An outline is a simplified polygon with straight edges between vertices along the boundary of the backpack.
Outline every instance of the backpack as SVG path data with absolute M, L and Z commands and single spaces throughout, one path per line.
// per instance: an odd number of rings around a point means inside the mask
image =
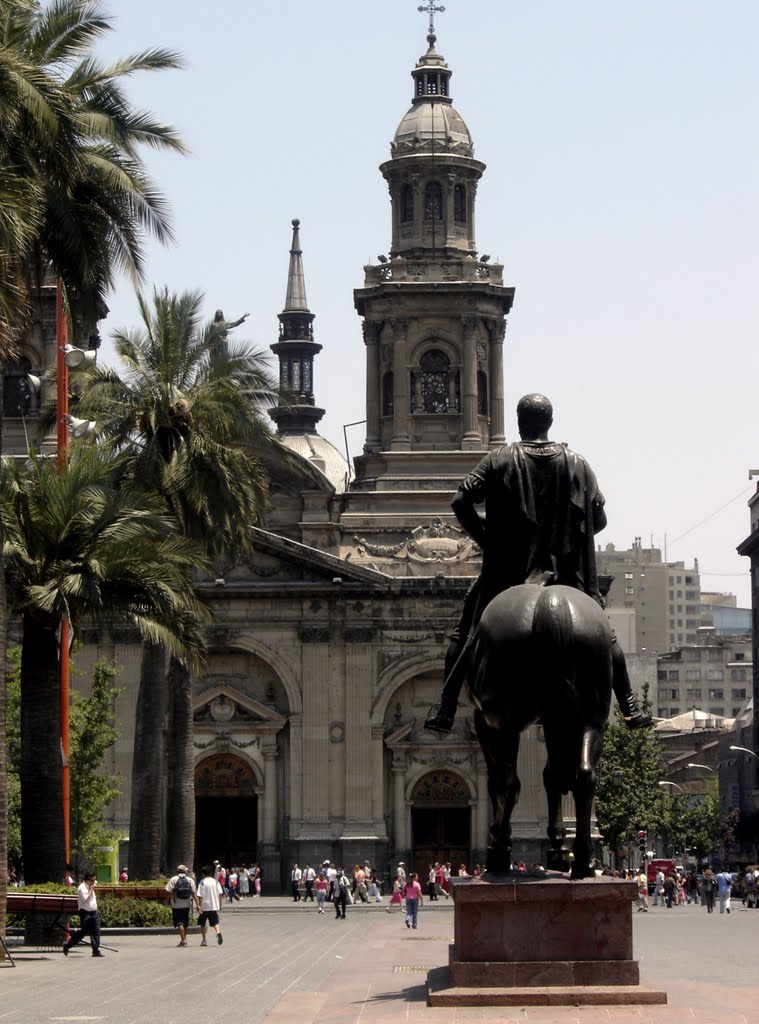
M 188 900 L 192 898 L 192 885 L 190 880 L 186 874 L 180 874 L 173 888 L 173 894 L 176 900 Z

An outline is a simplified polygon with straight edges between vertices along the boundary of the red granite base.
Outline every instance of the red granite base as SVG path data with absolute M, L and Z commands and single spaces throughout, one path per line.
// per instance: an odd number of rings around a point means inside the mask
M 632 905 L 637 896 L 637 884 L 606 877 L 572 881 L 564 875 L 556 873 L 536 878 L 508 875 L 469 880 L 451 879 L 454 905 L 454 944 L 450 949 L 449 968 L 436 969 L 428 973 L 428 1004 L 433 1005 L 584 1005 L 666 1003 L 666 993 L 640 988 L 638 964 L 632 958 Z
M 616 961 L 576 961 L 460 962 L 452 944 L 449 948 L 449 968 L 454 986 L 501 987 L 535 987 L 584 985 L 607 986 L 611 985 L 632 986 L 639 984 L 639 969 L 637 961 L 630 960 Z
M 597 1005 L 602 1006 L 625 1005 L 661 1005 L 667 1002 L 666 992 L 649 989 L 638 985 L 590 986 L 554 986 L 521 988 L 479 987 L 455 986 L 449 968 L 436 968 L 428 973 L 427 984 L 427 1002 L 430 1007 L 474 1006 L 552 1006 Z

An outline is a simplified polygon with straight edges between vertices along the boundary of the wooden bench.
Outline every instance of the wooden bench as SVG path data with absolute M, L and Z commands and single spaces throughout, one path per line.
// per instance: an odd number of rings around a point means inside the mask
M 117 884 L 111 885 L 98 883 L 95 892 L 98 897 L 113 895 L 121 898 L 125 897 L 158 901 L 168 903 L 170 899 L 170 895 L 166 890 L 164 885 L 137 886 L 128 884 Z
M 23 890 L 9 890 L 7 894 L 7 912 L 28 915 L 47 915 L 49 919 L 49 927 L 44 925 L 44 932 L 39 933 L 45 936 L 32 944 L 43 950 L 59 949 L 66 937 L 70 915 L 78 913 L 78 900 L 76 894 L 50 894 L 28 893 Z M 12 959 L 6 945 L 6 950 L 12 963 Z

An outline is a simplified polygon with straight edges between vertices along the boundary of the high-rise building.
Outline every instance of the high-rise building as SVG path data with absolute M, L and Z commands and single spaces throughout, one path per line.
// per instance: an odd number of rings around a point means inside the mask
M 615 577 L 607 599 L 607 607 L 612 616 L 622 610 L 634 616 L 635 650 L 640 653 L 661 655 L 687 644 L 696 644 L 701 623 L 700 579 L 697 559 L 691 569 L 681 561 L 673 562 L 663 561 L 661 550 L 655 547 L 643 548 L 640 538 L 635 538 L 632 547 L 626 550 L 618 550 L 612 543 L 597 549 L 598 572 Z

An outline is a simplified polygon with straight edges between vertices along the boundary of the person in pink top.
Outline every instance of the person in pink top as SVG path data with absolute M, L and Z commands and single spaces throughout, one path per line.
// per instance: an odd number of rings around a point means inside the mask
M 405 923 L 407 928 L 417 928 L 418 908 L 423 905 L 422 890 L 416 873 L 412 873 L 406 887 L 406 910 Z

